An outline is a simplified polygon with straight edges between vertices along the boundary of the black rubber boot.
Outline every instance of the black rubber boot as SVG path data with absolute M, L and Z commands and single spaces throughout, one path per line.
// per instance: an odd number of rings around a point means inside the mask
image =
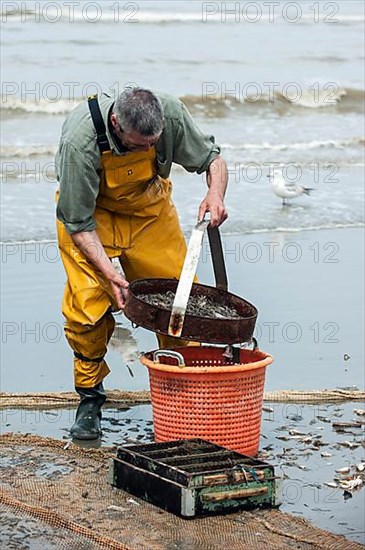
M 80 396 L 80 403 L 77 410 L 75 421 L 69 432 L 73 438 L 83 440 L 89 440 L 98 439 L 101 435 L 101 408 L 105 401 L 106 397 L 102 382 L 93 388 L 82 388 L 76 387 L 75 389 Z

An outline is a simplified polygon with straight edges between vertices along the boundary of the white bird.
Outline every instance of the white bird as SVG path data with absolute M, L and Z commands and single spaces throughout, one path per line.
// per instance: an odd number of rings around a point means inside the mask
M 303 194 L 309 195 L 313 189 L 295 184 L 295 183 L 285 180 L 282 174 L 282 169 L 278 168 L 273 169 L 268 176 L 274 192 L 278 197 L 282 198 L 282 203 L 284 207 L 287 203 L 287 199 L 293 198 L 299 196 Z

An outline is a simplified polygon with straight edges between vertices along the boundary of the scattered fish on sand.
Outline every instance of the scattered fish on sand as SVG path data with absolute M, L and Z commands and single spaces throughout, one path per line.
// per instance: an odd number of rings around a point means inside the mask
M 111 505 L 109 506 L 108 506 L 107 510 L 117 511 L 121 512 L 126 511 L 126 509 L 122 507 L 115 505 Z
M 295 463 L 294 464 L 295 466 L 303 470 L 307 471 L 311 470 L 306 466 L 301 464 Z
M 324 422 L 329 423 L 331 422 L 330 418 L 323 416 L 318 416 L 317 414 L 316 418 L 321 421 Z
M 289 435 L 293 435 L 302 436 L 308 435 L 304 432 L 302 432 L 298 430 L 294 429 L 290 429 L 289 431 Z
M 313 440 L 312 439 L 309 435 L 308 437 L 301 437 L 300 442 L 300 443 L 307 444 L 311 444 Z
M 354 449 L 360 446 L 360 443 L 347 441 L 346 441 L 338 443 L 341 444 L 339 445 L 346 447 L 350 449 Z
M 266 451 L 260 451 L 259 454 L 259 458 L 262 460 L 266 460 L 271 458 L 272 456 L 272 454 L 270 452 Z
M 313 446 L 318 448 L 319 447 L 328 445 L 329 444 L 325 442 L 318 439 L 315 439 L 317 440 L 313 441 Z
M 132 498 L 128 498 L 127 501 L 127 502 L 135 505 L 140 506 L 140 504 Z
M 128 364 L 125 365 L 131 377 L 134 377 L 134 374 L 132 370 Z
M 332 427 L 337 430 L 340 430 L 344 428 L 361 428 L 362 426 L 361 422 L 352 421 L 346 422 L 341 422 L 335 421 L 337 422 L 332 422 Z
M 338 473 L 342 474 L 346 474 L 350 472 L 350 467 L 344 467 L 334 470 Z
M 346 480 L 340 482 L 340 486 L 341 488 L 351 492 L 352 491 L 359 488 L 363 485 L 363 481 L 360 476 L 357 476 L 357 477 L 348 481 Z

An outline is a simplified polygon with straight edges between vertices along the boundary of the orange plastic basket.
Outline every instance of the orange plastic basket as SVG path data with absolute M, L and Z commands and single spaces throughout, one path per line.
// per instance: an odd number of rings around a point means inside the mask
M 223 355 L 225 347 L 198 347 L 175 348 L 183 359 L 184 366 L 178 366 L 176 358 L 170 357 L 168 351 L 150 352 L 141 357 L 141 361 L 149 370 L 155 437 L 157 442 L 199 437 L 238 452 L 252 456 L 257 455 L 259 444 L 263 396 L 266 367 L 273 362 L 272 356 L 260 350 L 240 350 L 239 364 L 228 359 Z M 159 359 L 153 361 L 154 353 L 158 353 Z

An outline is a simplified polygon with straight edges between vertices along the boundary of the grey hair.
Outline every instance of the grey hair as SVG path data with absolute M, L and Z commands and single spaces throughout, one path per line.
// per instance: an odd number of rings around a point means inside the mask
M 164 120 L 163 108 L 160 99 L 150 90 L 138 87 L 126 88 L 119 96 L 115 102 L 113 109 L 115 115 L 122 130 L 128 133 L 134 131 L 143 136 L 156 136 L 163 130 Z

